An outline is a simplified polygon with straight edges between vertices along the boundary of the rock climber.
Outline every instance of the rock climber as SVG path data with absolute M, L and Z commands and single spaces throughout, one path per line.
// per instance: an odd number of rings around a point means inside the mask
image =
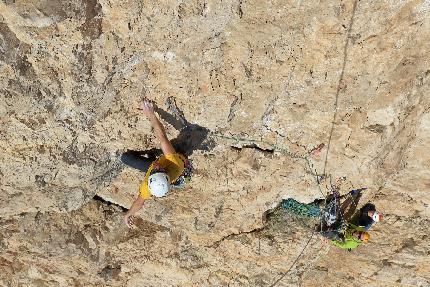
M 143 100 L 140 104 L 140 109 L 144 115 L 148 118 L 152 125 L 156 136 L 161 144 L 162 155 L 155 159 L 150 157 L 148 158 L 138 157 L 132 153 L 127 153 L 122 156 L 121 160 L 126 164 L 134 167 L 146 172 L 144 179 L 140 186 L 138 195 L 130 208 L 124 216 L 124 222 L 129 228 L 133 228 L 133 215 L 141 209 L 145 201 L 152 196 L 161 197 L 165 196 L 171 188 L 171 185 L 180 178 L 186 168 L 188 159 L 181 154 L 177 153 L 174 147 L 168 139 L 163 125 L 155 114 L 153 104 L 147 100 Z
M 357 248 L 361 243 L 367 243 L 369 240 L 370 236 L 368 232 L 364 230 L 364 228 L 356 226 L 352 224 L 349 224 L 347 228 L 344 232 L 340 234 L 340 238 L 336 240 L 334 239 L 330 241 L 333 245 L 343 249 L 347 249 L 350 251 L 353 249 Z
M 370 229 L 373 224 L 377 222 L 382 221 L 383 217 L 382 213 L 378 212 L 377 211 L 375 205 L 369 202 L 370 203 L 366 203 L 363 207 L 361 207 L 357 215 L 353 221 L 352 222 L 357 225 L 363 227 L 366 231 Z

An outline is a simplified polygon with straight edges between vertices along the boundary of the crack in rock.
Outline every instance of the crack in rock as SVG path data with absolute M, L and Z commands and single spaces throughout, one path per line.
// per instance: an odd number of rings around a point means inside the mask
M 256 150 L 264 153 L 268 153 L 273 154 L 275 150 L 274 148 L 267 148 L 261 147 L 254 143 L 250 144 L 244 144 L 241 146 L 237 146 L 231 145 L 232 148 L 236 150 L 241 150 L 247 148 L 251 149 L 255 149 Z
M 118 207 L 120 209 L 124 212 L 128 210 L 127 208 L 119 204 L 108 200 L 98 195 L 96 195 L 93 197 L 93 201 L 94 200 L 103 204 L 103 205 L 112 206 Z
M 214 242 L 213 244 L 205 246 L 205 247 L 212 248 L 217 248 L 223 241 L 228 240 L 237 236 L 239 236 L 245 234 L 250 234 L 264 230 L 266 227 L 267 226 L 263 226 L 261 227 L 255 228 L 249 231 L 243 231 L 236 233 L 232 233 L 223 237 L 220 239 Z

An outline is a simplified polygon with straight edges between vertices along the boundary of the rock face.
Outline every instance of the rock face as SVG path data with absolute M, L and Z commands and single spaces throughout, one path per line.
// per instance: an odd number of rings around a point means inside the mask
M 278 286 L 430 286 L 429 236 L 430 138 L 430 6 L 428 1 L 241 1 L 184 1 L 2 0 L 0 4 L 0 110 L 1 127 L 0 286 L 270 286 L 284 274 Z M 122 223 L 123 212 L 133 201 L 143 174 L 123 165 L 118 159 L 125 150 L 143 151 L 159 147 L 149 123 L 135 108 L 142 96 L 150 99 L 172 115 L 172 100 L 188 121 L 209 130 L 207 149 L 195 150 L 191 158 L 197 170 L 186 190 L 175 191 L 166 198 L 147 201 L 139 215 L 136 230 L 128 230 Z M 313 222 L 277 211 L 267 219 L 265 215 L 288 196 L 306 203 L 323 197 L 329 185 L 329 177 L 347 177 L 341 188 L 342 194 L 355 187 L 368 187 L 360 203 L 373 202 L 385 215 L 385 220 L 371 228 L 371 242 L 351 252 L 339 250 L 312 234 Z M 169 138 L 175 138 L 180 132 L 165 121 Z M 322 152 L 312 152 L 322 143 Z M 320 185 L 315 180 L 328 175 Z

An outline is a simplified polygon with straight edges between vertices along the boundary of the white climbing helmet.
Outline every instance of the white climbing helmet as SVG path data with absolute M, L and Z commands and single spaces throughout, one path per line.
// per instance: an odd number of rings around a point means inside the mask
M 375 211 L 372 217 L 373 221 L 377 222 L 382 221 L 383 216 L 382 214 Z
M 148 179 L 148 183 L 149 189 L 151 194 L 157 197 L 162 197 L 166 195 L 169 189 L 170 185 L 170 180 L 168 175 L 164 172 L 159 172 L 152 174 Z

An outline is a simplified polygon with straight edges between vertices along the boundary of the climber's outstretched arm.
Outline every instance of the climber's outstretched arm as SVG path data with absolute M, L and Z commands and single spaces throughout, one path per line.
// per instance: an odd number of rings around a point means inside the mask
M 139 211 L 142 207 L 144 203 L 145 199 L 144 199 L 139 195 L 133 203 L 129 210 L 128 210 L 124 216 L 124 221 L 126 225 L 130 228 L 132 228 L 134 227 L 133 223 L 132 216 Z
M 154 112 L 153 104 L 147 100 L 143 100 L 140 105 L 140 108 L 145 115 L 150 121 L 154 129 L 156 136 L 160 141 L 162 150 L 165 155 L 175 153 L 175 150 L 170 142 L 167 137 L 164 127 L 157 117 Z

